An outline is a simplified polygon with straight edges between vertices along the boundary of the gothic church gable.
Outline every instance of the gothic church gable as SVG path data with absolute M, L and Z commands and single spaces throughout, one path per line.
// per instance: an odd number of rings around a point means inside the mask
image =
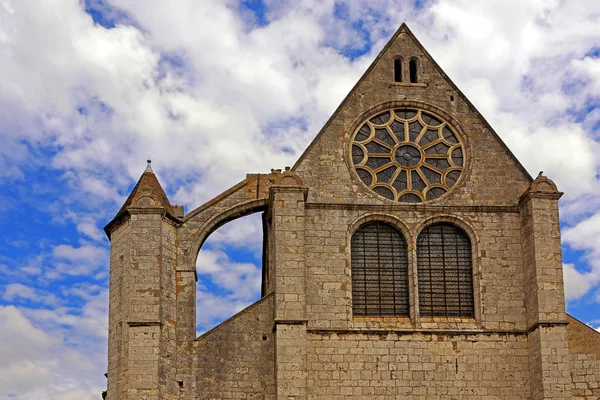
M 293 168 L 309 188 L 309 202 L 389 204 L 389 200 L 402 203 L 416 203 L 434 201 L 438 205 L 516 205 L 520 196 L 531 182 L 531 177 L 485 120 L 440 68 L 404 23 L 341 104 Z
M 597 332 L 565 315 L 558 201 L 562 195 L 552 181 L 542 175 L 533 180 L 487 123 L 403 24 L 291 170 L 248 174 L 244 180 L 184 216 L 183 207 L 172 205 L 149 165 L 123 207 L 105 229 L 111 241 L 107 400 L 292 399 L 296 400 L 425 398 L 430 399 L 567 399 L 599 398 L 600 362 Z M 196 258 L 205 239 L 220 226 L 235 218 L 262 212 L 263 241 L 261 299 L 197 338 L 196 334 Z

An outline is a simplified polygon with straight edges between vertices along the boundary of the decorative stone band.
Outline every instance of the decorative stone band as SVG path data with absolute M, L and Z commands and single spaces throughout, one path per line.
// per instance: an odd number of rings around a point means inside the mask
M 296 325 L 300 325 L 307 324 L 309 320 L 305 319 L 296 319 L 292 320 L 286 319 L 275 319 L 274 322 L 275 325 L 281 324 Z
M 562 196 L 563 192 L 548 193 L 546 192 L 532 192 L 528 190 L 521 197 L 519 201 L 519 205 L 529 200 L 534 198 L 539 199 L 549 199 L 558 201 Z
M 482 206 L 478 205 L 470 206 L 439 206 L 419 204 L 387 204 L 383 205 L 375 204 L 355 204 L 333 203 L 306 203 L 306 209 L 329 209 L 352 210 L 378 211 L 382 212 L 389 211 L 421 211 L 444 212 L 451 214 L 462 212 L 469 212 L 480 213 L 484 212 L 495 213 L 519 213 L 519 206 Z
M 162 326 L 162 322 L 158 321 L 128 321 L 127 324 L 128 326 L 133 327 L 152 326 Z
M 163 207 L 161 206 L 154 206 L 138 207 L 132 206 L 127 208 L 128 213 L 145 214 L 150 214 L 163 213 L 165 212 Z
M 408 335 L 417 333 L 424 334 L 453 335 L 453 336 L 462 335 L 477 335 L 481 334 L 485 335 L 500 334 L 526 335 L 541 326 L 560 326 L 569 324 L 565 321 L 548 322 L 538 323 L 526 330 L 518 329 L 423 329 L 419 328 L 411 329 L 389 329 L 384 328 L 380 329 L 368 328 L 339 329 L 331 328 L 307 329 L 307 333 L 320 334 L 372 334 L 385 336 L 389 334 Z
M 548 321 L 538 322 L 529 327 L 526 331 L 526 335 L 541 327 L 565 326 L 569 324 L 569 322 L 565 320 L 563 321 Z

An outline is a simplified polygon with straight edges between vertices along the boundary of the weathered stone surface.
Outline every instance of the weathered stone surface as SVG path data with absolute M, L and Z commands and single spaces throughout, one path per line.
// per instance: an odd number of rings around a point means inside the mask
M 196 381 L 194 386 L 183 390 L 189 391 L 191 399 L 226 399 L 230 398 L 259 399 L 275 399 L 274 350 L 273 315 L 274 300 L 272 294 L 265 297 L 250 307 L 244 310 L 221 325 L 199 337 L 195 342 L 193 347 L 194 369 Z
M 395 35 L 291 171 L 272 170 L 269 174 L 248 174 L 245 180 L 184 216 L 180 209 L 170 204 L 154 175 L 145 175 L 124 207 L 107 228 L 111 241 L 108 383 L 108 399 L 362 399 L 600 399 L 600 335 L 565 315 L 557 187 L 542 174 L 533 181 L 477 111 L 444 74 L 404 25 Z M 448 194 L 423 204 L 401 203 L 384 199 L 362 183 L 350 162 L 350 137 L 366 118 L 388 108 L 403 106 L 426 110 L 453 124 L 465 144 L 465 170 Z M 233 219 L 255 212 L 263 212 L 264 243 L 262 299 L 197 339 L 195 331 L 195 261 L 202 243 L 216 228 Z M 355 230 L 368 221 L 382 221 L 398 229 L 406 239 L 410 314 L 406 316 L 353 316 L 350 240 Z M 467 234 L 471 247 L 474 317 L 423 317 L 419 313 L 417 239 L 424 228 L 437 223 L 451 223 Z M 405 73 L 410 59 L 418 59 L 418 83 L 394 82 L 393 64 L 401 56 Z

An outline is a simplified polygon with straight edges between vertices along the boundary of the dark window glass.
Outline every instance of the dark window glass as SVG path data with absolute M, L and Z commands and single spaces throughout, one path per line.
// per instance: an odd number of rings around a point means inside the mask
M 394 61 L 394 76 L 395 82 L 402 82 L 402 63 L 401 59 L 397 59 L 395 60 Z
M 413 83 L 417 83 L 418 81 L 418 61 L 415 59 L 411 59 L 409 63 L 410 82 Z
M 426 227 L 417 239 L 417 255 L 419 304 L 420 316 L 468 317 L 474 317 L 471 246 L 469 238 L 463 231 L 451 224 L 443 223 Z
M 370 222 L 361 226 L 352 236 L 351 253 L 352 291 L 353 313 L 360 316 L 382 316 L 409 315 L 407 249 L 405 240 L 401 233 L 392 226 L 381 222 Z

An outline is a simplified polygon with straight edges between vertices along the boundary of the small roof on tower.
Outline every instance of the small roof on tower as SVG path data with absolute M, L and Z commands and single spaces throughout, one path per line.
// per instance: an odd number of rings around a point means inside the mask
M 123 205 L 112 220 L 108 223 L 104 229 L 110 239 L 110 234 L 114 227 L 121 221 L 124 216 L 128 214 L 127 210 L 131 207 L 142 208 L 163 208 L 168 217 L 179 220 L 173 206 L 170 203 L 167 196 L 159 182 L 151 166 L 151 160 L 147 160 L 147 164 L 146 168 L 135 186 Z

